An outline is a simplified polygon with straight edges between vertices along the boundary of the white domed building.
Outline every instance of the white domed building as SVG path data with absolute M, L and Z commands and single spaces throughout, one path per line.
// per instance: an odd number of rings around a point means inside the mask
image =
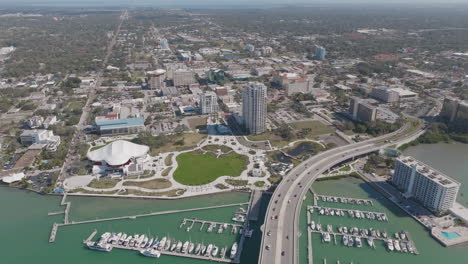
M 93 162 L 94 162 L 93 169 L 93 174 L 98 174 L 102 175 L 111 174 L 118 175 L 119 173 L 122 175 L 138 175 L 143 173 L 145 160 L 148 154 L 149 148 L 148 146 L 136 144 L 125 140 L 117 140 L 103 147 L 87 153 L 87 158 Z

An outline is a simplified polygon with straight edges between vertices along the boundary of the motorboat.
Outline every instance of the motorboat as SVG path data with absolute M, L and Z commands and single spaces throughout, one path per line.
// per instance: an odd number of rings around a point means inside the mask
M 237 242 L 234 242 L 234 243 L 231 248 L 230 255 L 230 256 L 232 259 L 235 258 L 235 257 L 237 253 L 238 246 Z

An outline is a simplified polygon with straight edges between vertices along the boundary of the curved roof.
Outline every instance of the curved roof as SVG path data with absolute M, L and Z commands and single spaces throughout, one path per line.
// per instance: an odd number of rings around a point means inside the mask
M 111 143 L 101 148 L 87 153 L 87 158 L 93 161 L 104 161 L 108 164 L 112 166 L 116 166 L 124 164 L 129 160 L 134 157 L 140 157 L 146 155 L 149 150 L 148 146 L 136 144 L 128 141 L 123 140 L 119 140 Z

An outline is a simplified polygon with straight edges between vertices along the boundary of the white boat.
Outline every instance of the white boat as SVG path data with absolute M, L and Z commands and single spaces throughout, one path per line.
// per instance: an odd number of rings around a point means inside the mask
M 189 242 L 187 241 L 183 244 L 182 249 L 181 253 L 182 251 L 182 253 L 186 253 L 189 245 Z
M 232 232 L 232 234 L 236 234 L 237 232 L 237 227 L 233 225 L 232 228 L 231 234 Z
M 232 259 L 235 258 L 236 254 L 237 254 L 237 250 L 238 246 L 237 242 L 234 242 L 234 243 L 231 248 L 230 255 L 230 256 Z
M 214 227 L 215 227 L 215 224 L 210 224 L 210 225 L 207 230 L 207 232 L 212 232 Z
M 171 245 L 171 239 L 167 239 L 166 243 L 165 244 L 164 250 L 166 251 L 170 249 Z
M 188 252 L 189 254 L 193 254 L 191 253 L 193 252 L 195 248 L 195 244 L 191 242 L 189 243 Z
M 398 240 L 394 240 L 394 244 L 395 250 L 400 251 L 401 251 L 401 248 Z
M 128 237 L 127 234 L 124 233 L 121 237 L 118 243 L 120 245 L 122 245 L 127 238 Z
M 210 243 L 206 249 L 205 256 L 209 256 L 210 255 L 213 248 L 213 245 L 211 244 Z
M 394 251 L 394 247 L 392 239 L 388 239 L 387 242 L 387 247 L 390 251 Z
M 408 252 L 407 245 L 407 244 L 402 241 L 400 241 L 400 246 L 403 252 L 406 252 L 404 253 Z
M 180 252 L 181 248 L 182 250 L 182 245 L 183 245 L 181 241 L 180 240 L 177 244 L 176 249 L 174 249 L 178 252 Z
M 213 246 L 213 248 L 211 254 L 214 258 L 215 257 L 218 255 L 219 248 L 217 246 Z
M 316 228 L 317 226 L 317 231 L 321 231 L 322 229 L 322 225 L 319 223 L 317 223 Z
M 348 233 L 348 229 L 345 225 L 343 228 L 343 233 L 346 233 L 344 234 Z
M 356 246 L 359 248 L 363 247 L 362 246 L 362 242 L 360 237 L 356 237 L 355 240 Z
M 354 245 L 354 240 L 352 236 L 349 237 L 348 245 L 346 246 L 350 247 Z
M 332 225 L 328 224 L 327 226 L 327 230 L 328 232 L 332 232 Z
M 322 238 L 324 242 L 329 242 L 331 241 L 331 237 L 330 234 L 325 232 L 326 233 L 322 233 Z
M 170 250 L 170 251 L 174 251 L 176 248 L 178 243 L 176 242 L 178 241 L 173 241 L 175 242 L 171 245 Z
M 194 254 L 197 254 L 197 256 L 200 252 L 201 248 L 201 244 L 199 243 L 198 243 L 195 249 Z
M 89 249 L 105 252 L 110 252 L 112 250 L 112 246 L 108 244 L 102 243 L 98 243 L 90 241 L 86 243 L 86 244 Z
M 405 232 L 401 232 L 400 235 L 400 236 L 402 240 L 406 240 L 406 236 Z
M 206 246 L 203 244 L 202 244 L 200 252 L 200 255 L 205 255 L 207 247 L 208 246 Z
M 375 246 L 374 241 L 375 240 L 371 237 L 369 237 L 367 238 L 367 242 L 369 246 L 370 247 L 374 247 Z
M 167 237 L 163 237 L 159 243 L 158 245 L 158 249 L 160 250 L 164 249 L 165 246 L 167 241 Z
M 146 249 L 140 250 L 140 253 L 145 256 L 155 258 L 159 258 L 161 254 L 159 251 L 151 248 L 150 249 Z
M 132 236 L 128 236 L 122 244 L 125 246 L 128 246 L 129 244 L 129 242 L 134 238 Z
M 395 233 L 395 237 L 396 239 L 400 239 L 399 233 Z
M 143 248 L 144 247 L 145 247 L 149 239 L 148 237 L 144 236 L 144 237 L 140 243 L 139 246 Z
M 222 233 L 224 229 L 223 230 L 223 225 L 220 225 L 217 232 L 218 234 Z
M 342 238 L 343 245 L 347 246 L 349 241 L 349 239 L 347 235 L 344 235 Z
M 145 248 L 147 248 L 153 245 L 154 239 L 152 238 L 146 243 Z
M 313 220 L 310 224 L 311 229 L 314 230 L 315 230 L 315 228 L 316 226 L 314 221 Z

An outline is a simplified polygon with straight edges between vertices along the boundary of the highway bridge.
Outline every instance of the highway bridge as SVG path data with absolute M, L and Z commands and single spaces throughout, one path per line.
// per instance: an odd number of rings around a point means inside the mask
M 299 239 L 300 231 L 299 222 L 302 204 L 308 190 L 319 175 L 334 166 L 345 161 L 403 142 L 407 142 L 416 138 L 424 132 L 422 125 L 412 131 L 409 122 L 400 129 L 392 133 L 376 138 L 332 149 L 318 154 L 306 160 L 289 172 L 278 186 L 273 194 L 267 209 L 264 225 L 262 227 L 263 234 L 262 239 L 259 260 L 259 264 L 287 263 L 294 264 L 299 263 Z

